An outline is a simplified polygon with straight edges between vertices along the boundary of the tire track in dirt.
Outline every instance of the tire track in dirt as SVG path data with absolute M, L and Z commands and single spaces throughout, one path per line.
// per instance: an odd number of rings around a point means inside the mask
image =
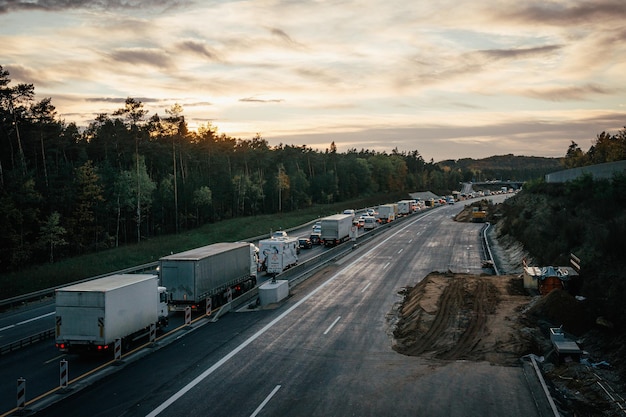
M 482 340 L 491 345 L 490 315 L 495 314 L 500 298 L 500 289 L 489 279 L 476 276 L 449 274 L 433 274 L 428 276 L 415 287 L 406 289 L 399 319 L 394 331 L 394 349 L 399 352 L 411 356 L 428 355 L 436 359 L 449 360 L 463 359 L 476 360 L 484 360 L 486 352 Z
M 415 344 L 410 347 L 410 355 L 418 355 L 434 350 L 442 335 L 449 326 L 450 322 L 455 320 L 457 311 L 462 303 L 463 297 L 463 282 L 457 278 L 452 278 L 450 283 L 446 286 L 439 300 L 437 312 L 433 321 L 427 332 L 421 337 L 417 339 Z
M 492 313 L 497 301 L 493 291 L 497 291 L 494 286 L 487 282 L 483 281 L 477 281 L 471 296 L 471 300 L 465 302 L 465 306 L 472 309 L 463 317 L 466 317 L 466 323 L 461 324 L 465 328 L 457 342 L 450 349 L 438 352 L 436 357 L 440 359 L 452 360 L 466 357 L 472 351 L 486 331 L 487 318 L 488 314 Z

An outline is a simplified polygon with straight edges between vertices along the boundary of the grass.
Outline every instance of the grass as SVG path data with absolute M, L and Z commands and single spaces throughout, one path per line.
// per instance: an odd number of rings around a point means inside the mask
M 293 212 L 231 219 L 205 225 L 199 228 L 174 235 L 161 236 L 148 239 L 137 245 L 129 245 L 66 259 L 50 264 L 39 265 L 13 272 L 0 275 L 0 300 L 66 284 L 79 280 L 128 268 L 156 261 L 162 256 L 219 242 L 228 242 L 244 240 L 259 236 L 268 236 L 271 231 L 295 227 L 325 216 L 339 212 L 346 208 L 368 207 L 404 198 L 404 195 L 380 195 L 367 198 L 326 205 L 318 205 Z

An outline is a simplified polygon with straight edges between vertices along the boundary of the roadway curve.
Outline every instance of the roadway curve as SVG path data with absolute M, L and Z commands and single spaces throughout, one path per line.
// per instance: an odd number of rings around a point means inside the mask
M 351 255 L 329 266 L 293 290 L 290 298 L 276 308 L 227 314 L 217 322 L 195 327 L 141 359 L 127 363 L 106 377 L 46 409 L 43 415 L 138 416 L 249 416 L 298 415 L 317 416 L 340 415 L 378 416 L 382 415 L 475 416 L 495 415 L 522 416 L 538 415 L 531 392 L 520 367 L 493 366 L 483 362 L 454 361 L 404 356 L 392 350 L 388 317 L 403 287 L 416 284 L 431 271 L 481 273 L 480 225 L 455 223 L 450 219 L 461 207 L 449 206 L 430 211 L 426 216 L 410 218 L 354 251 Z

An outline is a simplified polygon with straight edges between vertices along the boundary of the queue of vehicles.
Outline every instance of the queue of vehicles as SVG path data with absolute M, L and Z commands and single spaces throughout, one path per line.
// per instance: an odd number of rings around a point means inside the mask
M 56 289 L 55 344 L 61 352 L 78 353 L 97 351 L 111 351 L 116 340 L 121 340 L 126 344 L 131 343 L 168 324 L 168 311 L 204 310 L 217 307 L 255 287 L 258 273 L 276 275 L 297 264 L 299 251 L 303 249 L 310 249 L 313 245 L 336 246 L 356 236 L 356 229 L 370 230 L 382 223 L 393 221 L 399 216 L 413 213 L 419 205 L 416 201 L 382 204 L 375 209 L 368 209 L 359 217 L 352 208 L 343 213 L 324 217 L 314 224 L 310 237 L 291 237 L 284 231 L 274 232 L 270 238 L 259 240 L 259 246 L 246 242 L 221 242 L 159 258 L 157 274 L 118 274 Z

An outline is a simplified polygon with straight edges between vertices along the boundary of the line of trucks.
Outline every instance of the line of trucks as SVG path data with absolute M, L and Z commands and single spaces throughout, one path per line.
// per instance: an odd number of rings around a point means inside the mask
M 55 344 L 60 351 L 70 353 L 82 353 L 94 351 L 112 351 L 116 340 L 120 339 L 124 347 L 168 325 L 168 311 L 185 311 L 189 306 L 192 310 L 203 311 L 208 307 L 216 308 L 251 289 L 256 285 L 257 273 L 279 274 L 298 262 L 298 239 L 284 236 L 259 241 L 259 246 L 246 242 L 218 243 L 162 257 L 158 262 L 158 271 L 153 274 L 117 274 L 56 289 Z M 353 212 L 328 216 L 321 219 L 321 238 L 326 246 L 335 246 L 350 239 L 355 230 Z M 393 205 L 387 213 L 384 205 L 380 205 L 378 214 L 392 219 L 395 214 Z
M 255 245 L 245 242 L 218 243 L 163 257 L 158 262 L 158 274 L 122 274 L 109 276 L 56 289 L 55 340 L 56 347 L 62 352 L 77 353 L 112 351 L 117 338 L 121 340 L 122 346 L 126 346 L 148 335 L 152 329 L 159 330 L 168 324 L 168 311 L 184 311 L 188 306 L 194 310 L 206 309 L 209 302 L 213 309 L 256 286 L 257 250 Z

